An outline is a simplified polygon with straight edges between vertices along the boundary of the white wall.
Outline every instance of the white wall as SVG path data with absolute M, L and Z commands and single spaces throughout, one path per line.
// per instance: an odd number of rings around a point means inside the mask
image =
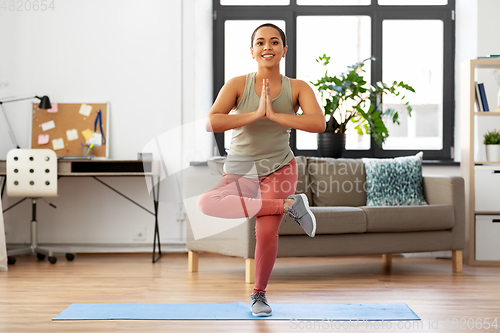
M 110 159 L 135 159 L 146 143 L 165 132 L 208 112 L 211 102 L 212 89 L 211 70 L 211 0 L 148 0 L 144 1 L 118 0 L 65 0 L 55 2 L 55 9 L 46 11 L 0 11 L 0 98 L 48 95 L 52 102 L 69 103 L 92 102 L 109 102 L 111 107 L 109 135 Z M 83 245 L 110 246 L 125 250 L 134 244 L 149 250 L 153 239 L 153 217 L 92 179 L 61 178 L 59 182 L 59 197 L 49 200 L 58 206 L 56 211 L 41 201 L 39 207 L 40 243 L 67 243 Z M 160 211 L 161 242 L 167 244 L 184 244 L 185 226 L 183 221 L 177 221 L 177 214 L 181 207 L 179 193 L 169 184 L 162 184 Z M 30 203 L 24 202 L 5 214 L 8 243 L 23 243 L 29 240 Z M 30 101 L 5 104 L 5 108 L 20 146 L 27 149 L 29 141 Z M 211 135 L 204 134 L 197 140 L 188 140 L 181 135 L 171 145 L 170 159 L 184 161 L 182 152 L 199 152 L 195 160 L 206 160 L 210 155 Z M 108 182 L 152 211 L 152 200 L 148 194 L 144 180 L 140 178 L 103 178 Z M 13 146 L 8 135 L 4 120 L 0 116 L 0 158 L 5 158 L 6 154 Z M 17 198 L 4 198 L 4 208 L 15 202 Z M 195 43 L 204 47 L 199 49 Z
M 498 18 L 498 13 L 500 13 L 500 1 L 496 0 L 478 0 L 477 13 L 478 11 L 477 37 L 478 35 L 477 50 L 477 56 L 486 56 L 490 54 L 500 55 L 500 22 Z M 479 82 L 484 82 L 488 102 L 491 109 L 497 105 L 497 97 L 500 87 L 499 85 L 492 75 L 492 70 L 483 70 L 478 72 L 478 78 Z
M 456 3 L 456 14 L 455 18 L 456 26 L 456 42 L 455 65 L 455 150 L 455 161 L 461 161 L 461 148 L 460 135 L 461 125 L 460 121 L 461 117 L 460 99 L 461 93 L 461 64 L 477 57 L 477 41 L 478 37 L 477 32 L 477 23 L 478 19 L 477 14 L 477 0 L 458 0 Z

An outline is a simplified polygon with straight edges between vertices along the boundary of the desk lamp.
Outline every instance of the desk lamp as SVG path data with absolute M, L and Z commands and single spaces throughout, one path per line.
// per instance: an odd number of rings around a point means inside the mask
M 11 127 L 4 109 L 3 106 L 4 103 L 8 103 L 13 102 L 30 99 L 36 98 L 40 99 L 39 109 L 51 109 L 51 104 L 50 100 L 48 96 L 38 97 L 40 96 L 35 96 L 33 97 L 29 97 L 11 100 L 4 101 L 0 101 L 0 108 L 1 108 L 9 130 L 9 134 L 14 145 L 19 149 L 20 147 L 18 144 Z

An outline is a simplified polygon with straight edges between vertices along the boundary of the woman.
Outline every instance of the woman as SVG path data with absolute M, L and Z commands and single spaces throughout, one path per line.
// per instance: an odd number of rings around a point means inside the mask
M 233 129 L 231 144 L 225 164 L 223 178 L 198 198 L 198 207 L 204 214 L 224 218 L 238 218 L 256 216 L 255 285 L 249 302 L 254 316 L 270 316 L 272 312 L 264 293 L 277 255 L 279 226 L 286 212 L 306 231 L 309 236 L 314 237 L 316 226 L 315 218 L 309 209 L 307 198 L 304 194 L 294 195 L 297 182 L 297 165 L 293 154 L 289 146 L 289 136 L 290 128 L 316 133 L 325 131 L 325 119 L 313 91 L 308 84 L 300 80 L 290 79 L 280 74 L 280 62 L 285 56 L 288 48 L 284 32 L 278 26 L 267 23 L 256 28 L 252 35 L 250 51 L 258 66 L 257 72 L 231 79 L 222 88 L 209 113 L 206 131 L 221 132 Z M 296 115 L 300 105 L 304 114 Z

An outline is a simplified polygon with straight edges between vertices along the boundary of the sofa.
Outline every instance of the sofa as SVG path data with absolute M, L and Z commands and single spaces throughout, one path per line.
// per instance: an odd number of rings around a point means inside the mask
M 296 156 L 299 174 L 296 193 L 304 193 L 308 198 L 312 211 L 316 217 L 317 225 L 316 235 L 313 239 L 306 235 L 300 226 L 286 215 L 280 226 L 278 257 L 301 257 L 367 255 L 382 255 L 384 267 L 391 267 L 391 255 L 395 254 L 452 250 L 452 272 L 462 272 L 462 254 L 465 238 L 465 210 L 464 181 L 462 177 L 450 176 L 422 176 L 421 189 L 427 205 L 367 206 L 366 172 L 363 159 L 345 159 L 321 158 Z M 229 229 L 208 237 L 194 238 L 191 226 L 192 222 L 204 223 L 201 221 L 189 221 L 187 231 L 188 269 L 191 273 L 198 271 L 198 252 L 207 252 L 245 258 L 245 281 L 252 284 L 254 280 L 255 218 L 251 217 Z M 209 160 L 212 182 L 219 178 L 222 173 L 223 157 Z M 193 178 L 186 183 L 192 194 L 200 191 L 201 180 Z M 204 219 L 203 215 L 188 213 L 188 219 Z

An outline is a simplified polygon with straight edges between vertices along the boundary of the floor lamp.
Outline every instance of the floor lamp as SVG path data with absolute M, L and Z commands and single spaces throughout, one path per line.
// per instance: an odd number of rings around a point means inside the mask
M 42 109 L 51 109 L 51 104 L 50 100 L 48 96 L 38 97 L 40 96 L 32 96 L 34 97 L 29 97 L 4 101 L 0 101 L 0 107 L 1 109 L 8 127 L 9 133 L 9 134 L 14 145 L 19 149 L 20 147 L 15 137 L 10 124 L 8 120 L 7 116 L 3 107 L 3 104 L 13 102 L 31 99 L 36 98 L 40 99 L 39 108 Z

